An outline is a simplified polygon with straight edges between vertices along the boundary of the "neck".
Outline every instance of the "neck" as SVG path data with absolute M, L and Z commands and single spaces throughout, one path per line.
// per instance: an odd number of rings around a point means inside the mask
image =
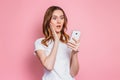
M 58 31 L 57 35 L 60 40 L 61 35 L 60 31 L 59 33 Z

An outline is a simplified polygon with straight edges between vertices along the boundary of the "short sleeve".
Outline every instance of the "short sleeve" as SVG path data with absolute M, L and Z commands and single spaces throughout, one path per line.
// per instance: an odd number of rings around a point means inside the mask
M 38 39 L 37 39 L 34 44 L 34 48 L 35 46 L 34 51 L 41 50 L 45 50 L 45 46 L 41 43 L 42 39 L 42 38 Z

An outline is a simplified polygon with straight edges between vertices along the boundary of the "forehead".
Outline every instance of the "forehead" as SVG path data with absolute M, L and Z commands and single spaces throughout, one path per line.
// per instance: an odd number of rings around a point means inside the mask
M 55 10 L 52 15 L 55 16 L 53 15 L 58 16 L 64 15 L 62 14 L 64 13 L 60 10 Z

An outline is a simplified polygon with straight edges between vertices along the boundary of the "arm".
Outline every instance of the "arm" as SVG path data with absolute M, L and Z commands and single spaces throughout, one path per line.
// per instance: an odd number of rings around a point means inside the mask
M 72 50 L 71 57 L 70 69 L 70 73 L 72 77 L 76 76 L 79 71 L 79 65 L 78 58 L 78 54 L 73 52 Z
M 76 41 L 78 40 L 72 39 L 75 41 L 73 42 L 69 42 L 67 43 L 68 47 L 72 49 L 71 55 L 70 58 L 70 73 L 72 77 L 76 76 L 79 70 L 79 66 L 78 57 L 78 52 L 79 44 L 80 40 Z
M 40 50 L 36 52 L 42 64 L 46 69 L 50 71 L 53 70 L 56 58 L 56 56 L 58 48 L 59 42 L 59 38 L 57 34 L 53 28 L 53 26 L 56 26 L 52 24 L 50 24 L 50 29 L 51 27 L 52 34 L 54 38 L 54 44 L 52 49 L 50 53 L 50 55 L 46 56 L 44 51 L 42 50 Z
M 42 50 L 38 50 L 36 51 L 37 55 L 40 60 L 42 64 L 47 70 L 51 71 L 53 68 L 55 63 L 56 55 L 58 47 L 58 43 L 57 40 L 54 44 L 52 49 L 50 55 L 46 56 L 44 51 Z

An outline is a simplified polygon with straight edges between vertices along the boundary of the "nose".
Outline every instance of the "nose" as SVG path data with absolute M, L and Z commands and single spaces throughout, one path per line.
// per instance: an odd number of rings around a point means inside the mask
M 61 22 L 61 20 L 59 19 L 57 19 L 57 23 L 60 24 Z

